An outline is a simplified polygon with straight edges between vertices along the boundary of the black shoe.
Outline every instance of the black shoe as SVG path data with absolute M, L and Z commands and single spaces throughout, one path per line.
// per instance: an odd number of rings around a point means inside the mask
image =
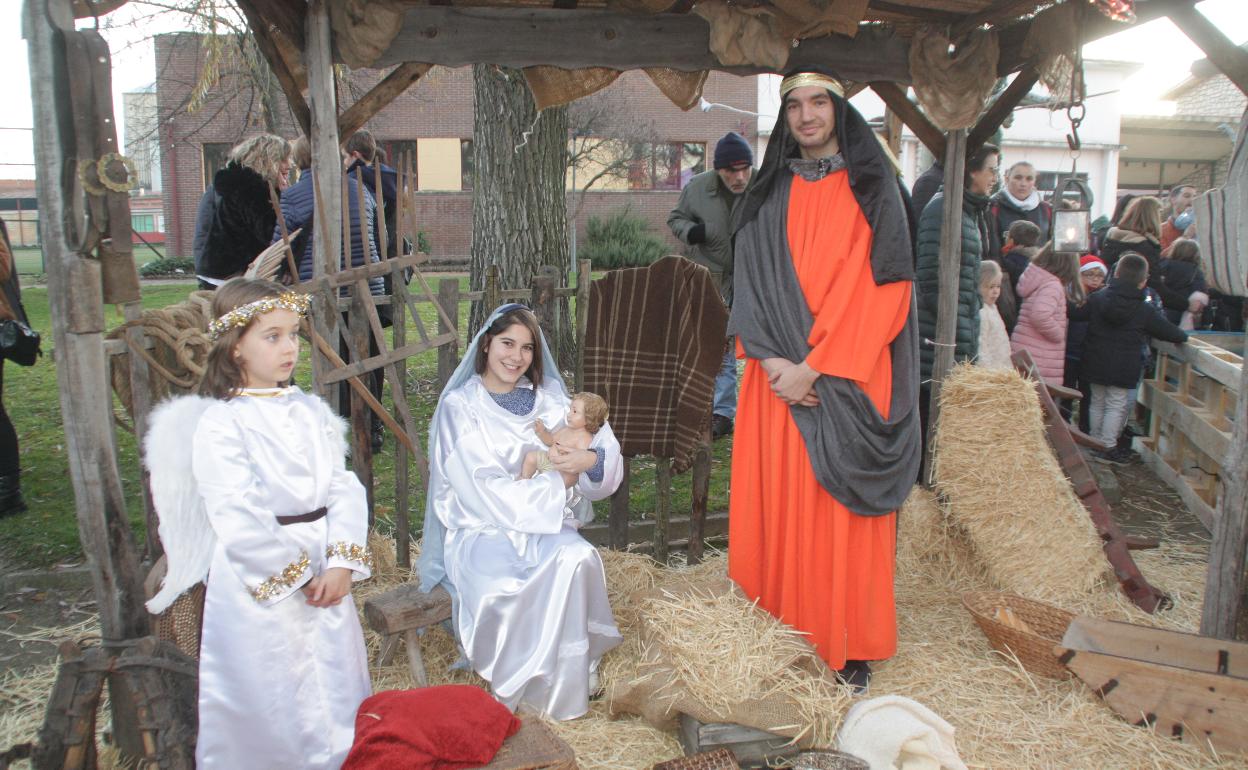
M 0 518 L 22 513 L 28 510 L 20 489 L 20 474 L 14 474 L 7 476 L 0 476 Z
M 847 660 L 845 668 L 836 671 L 837 678 L 851 689 L 853 695 L 865 695 L 869 689 L 869 685 L 872 674 L 868 661 L 856 660 Z
M 380 452 L 384 444 L 385 432 L 384 426 L 379 422 L 372 425 L 371 432 L 371 450 L 373 454 Z
M 711 429 L 712 439 L 717 440 L 733 433 L 734 424 L 732 419 L 723 415 L 716 414 L 712 416 Z
M 1100 463 L 1121 466 L 1126 466 L 1131 462 L 1132 458 L 1131 450 L 1116 447 L 1106 451 L 1093 451 L 1093 459 Z

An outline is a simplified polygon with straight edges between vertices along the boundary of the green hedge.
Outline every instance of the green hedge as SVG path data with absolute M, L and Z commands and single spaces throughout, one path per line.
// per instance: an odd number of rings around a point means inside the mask
M 195 277 L 195 268 L 193 260 L 188 258 L 166 257 L 147 262 L 138 269 L 139 275 L 146 278 L 157 277 Z
M 591 259 L 593 268 L 602 270 L 631 267 L 644 267 L 669 253 L 669 248 L 661 238 L 650 230 L 649 223 L 626 208 L 611 214 L 604 218 L 592 216 L 587 221 L 585 242 L 578 246 L 578 259 Z

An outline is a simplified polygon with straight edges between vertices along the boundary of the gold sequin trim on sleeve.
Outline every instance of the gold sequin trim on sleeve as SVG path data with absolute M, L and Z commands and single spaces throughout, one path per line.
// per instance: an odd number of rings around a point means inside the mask
M 337 541 L 329 546 L 326 551 L 326 560 L 336 558 L 347 561 L 359 562 L 371 570 L 373 566 L 373 556 L 369 548 L 353 543 L 348 543 L 344 541 Z
M 289 564 L 277 575 L 268 578 L 257 587 L 250 590 L 253 597 L 257 602 L 263 602 L 275 596 L 294 585 L 310 567 L 310 558 L 306 552 L 301 552 L 299 559 Z

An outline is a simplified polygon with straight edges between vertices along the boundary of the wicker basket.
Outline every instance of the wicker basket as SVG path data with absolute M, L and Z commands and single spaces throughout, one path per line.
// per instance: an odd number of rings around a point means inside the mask
M 1052 649 L 1060 642 L 1075 615 L 1059 608 L 1010 593 L 982 592 L 971 592 L 962 595 L 963 603 L 995 649 L 1015 655 L 1026 670 L 1035 675 L 1058 679 L 1070 678 L 1071 673 L 1058 659 Z
M 173 642 L 182 652 L 198 661 L 202 623 L 203 609 L 206 586 L 201 581 L 178 597 L 162 614 L 151 616 L 154 634 L 157 638 Z M 150 599 L 158 591 L 167 571 L 167 558 L 162 555 L 153 566 L 145 582 L 146 597 Z
M 735 756 L 732 751 L 726 748 L 722 748 L 717 750 L 699 753 L 666 761 L 652 766 L 650 770 L 740 770 L 740 766 L 737 762 Z
M 792 757 L 788 766 L 794 770 L 870 770 L 870 764 L 854 755 L 843 752 L 830 750 L 804 752 Z
M 550 727 L 540 719 L 525 717 L 518 731 L 506 740 L 491 762 L 481 770 L 578 770 L 575 755 L 570 746 L 553 732 Z

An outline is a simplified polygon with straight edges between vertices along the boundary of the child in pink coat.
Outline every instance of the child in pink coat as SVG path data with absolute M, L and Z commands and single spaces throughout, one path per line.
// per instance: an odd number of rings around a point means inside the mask
M 1038 372 L 1049 384 L 1061 385 L 1063 380 L 1067 326 L 1067 301 L 1070 292 L 1080 292 L 1077 281 L 1079 265 L 1076 254 L 1053 251 L 1051 243 L 1035 256 L 1018 281 L 1017 292 L 1021 304 L 1017 323 L 1011 336 L 1011 351 L 1028 350 L 1037 366 Z

